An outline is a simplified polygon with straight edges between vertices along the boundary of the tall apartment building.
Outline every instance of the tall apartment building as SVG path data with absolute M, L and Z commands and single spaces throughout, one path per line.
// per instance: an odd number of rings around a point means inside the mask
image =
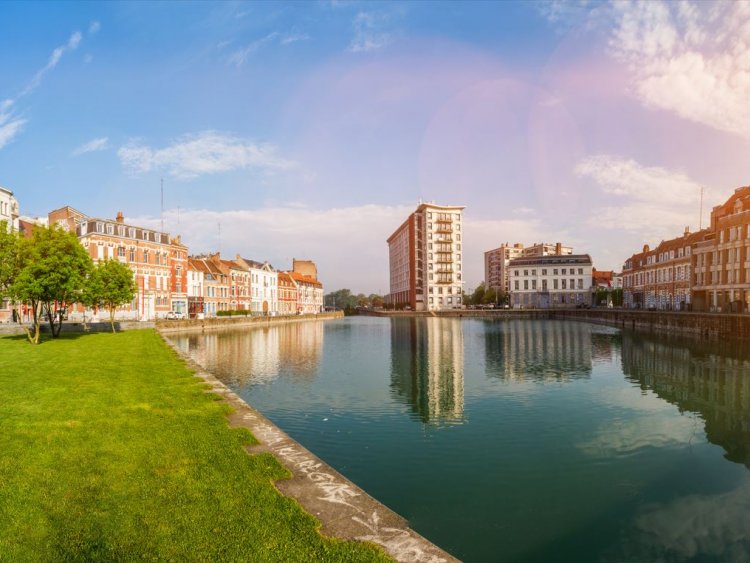
M 485 252 L 485 287 L 503 291 L 507 294 L 511 291 L 508 267 L 511 260 L 527 256 L 571 255 L 573 251 L 572 247 L 565 246 L 559 243 L 536 243 L 526 248 L 521 242 L 510 245 L 506 243 L 495 249 Z
M 750 186 L 737 188 L 724 203 L 713 208 L 710 223 L 704 240 L 696 243 L 693 249 L 693 292 L 694 310 L 720 312 L 740 312 L 750 310 Z
M 540 308 L 571 307 L 591 304 L 592 262 L 588 253 L 579 255 L 556 255 L 523 257 L 512 260 L 509 266 L 511 305 L 515 308 Z
M 623 306 L 630 308 L 669 310 L 685 310 L 691 306 L 692 266 L 693 247 L 705 238 L 707 230 L 692 233 L 686 228 L 684 234 L 680 237 L 661 242 L 656 248 L 652 249 L 648 245 L 644 245 L 642 252 L 635 254 L 628 258 L 623 266 L 622 278 L 623 282 Z
M 6 222 L 9 229 L 16 231 L 19 227 L 18 222 L 19 212 L 18 203 L 12 191 L 4 187 L 0 186 L 0 222 Z
M 57 225 L 77 235 L 81 243 L 95 262 L 106 259 L 118 260 L 131 268 L 137 287 L 137 295 L 131 304 L 122 307 L 115 313 L 118 318 L 149 320 L 165 316 L 168 311 L 187 312 L 187 247 L 181 243 L 179 236 L 173 239 L 166 233 L 126 224 L 121 212 L 114 220 L 89 217 L 67 205 L 48 214 L 49 225 Z
M 462 212 L 465 206 L 444 206 L 422 203 L 387 240 L 389 246 L 390 292 L 385 301 L 390 305 L 410 307 L 415 310 L 432 310 L 458 307 L 462 306 Z

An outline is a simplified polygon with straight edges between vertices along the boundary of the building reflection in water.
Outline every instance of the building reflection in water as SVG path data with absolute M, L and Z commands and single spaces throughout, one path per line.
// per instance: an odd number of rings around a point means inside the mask
M 722 447 L 726 452 L 726 458 L 750 468 L 750 354 L 741 343 L 705 343 L 695 340 L 687 340 L 624 332 L 623 336 L 622 355 L 623 373 L 632 381 L 645 390 L 652 390 L 662 399 L 677 406 L 680 410 L 698 413 L 705 422 L 705 430 L 709 441 Z
M 487 375 L 509 381 L 565 381 L 590 377 L 593 363 L 616 361 L 618 354 L 617 336 L 614 330 L 584 323 L 548 321 L 544 322 L 512 321 L 487 322 L 484 330 L 485 346 L 485 366 Z
M 391 318 L 391 391 L 393 396 L 409 405 L 422 422 L 434 424 L 463 422 L 464 412 L 464 355 L 463 326 L 461 320 L 429 317 L 425 318 Z
M 291 323 L 247 330 L 220 331 L 175 338 L 181 348 L 187 351 L 196 362 L 211 372 L 224 382 L 243 386 L 267 383 L 276 379 L 282 373 L 294 378 L 313 379 L 317 374 L 324 341 L 324 322 L 306 322 L 304 323 Z

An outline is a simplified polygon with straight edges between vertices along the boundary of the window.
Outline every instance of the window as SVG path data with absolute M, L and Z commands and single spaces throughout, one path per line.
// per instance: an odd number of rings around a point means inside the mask
M 558 279 L 553 279 L 553 287 L 556 291 L 558 288 Z
M 579 268 L 578 271 L 578 273 L 579 275 L 583 275 L 583 268 Z
M 536 290 L 537 288 L 537 284 L 535 279 L 533 280 L 532 281 L 532 290 Z
M 547 269 L 543 269 L 542 268 L 541 273 L 542 276 L 546 276 L 547 274 Z
M 558 269 L 553 269 L 553 275 L 558 275 Z
M 562 279 L 561 282 L 561 287 L 563 290 L 567 289 L 566 285 L 566 281 L 568 280 Z
M 528 280 L 524 280 L 524 290 L 528 290 L 529 288 L 528 284 Z
M 542 281 L 542 291 L 546 291 L 548 290 L 547 281 L 548 280 L 544 279 Z
M 109 224 L 106 225 L 107 234 L 111 235 L 114 234 L 114 229 L 113 225 Z
M 561 273 L 562 275 L 566 275 L 567 274 L 567 270 L 566 268 L 562 268 Z
M 517 292 L 519 289 L 519 280 L 515 280 L 514 284 L 514 288 Z

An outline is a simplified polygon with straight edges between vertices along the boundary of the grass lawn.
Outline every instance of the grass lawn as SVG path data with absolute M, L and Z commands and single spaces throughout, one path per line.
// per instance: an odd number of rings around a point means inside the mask
M 317 531 L 317 521 L 274 488 L 272 482 L 289 475 L 270 453 L 248 456 L 241 446 L 255 441 L 248 432 L 228 428 L 225 417 L 228 408 L 204 390 L 204 386 L 153 331 L 142 330 L 113 334 L 67 335 L 32 347 L 24 337 L 0 337 L 0 561 L 145 559 L 150 560 L 342 561 L 388 560 L 381 550 L 369 545 L 323 538 Z

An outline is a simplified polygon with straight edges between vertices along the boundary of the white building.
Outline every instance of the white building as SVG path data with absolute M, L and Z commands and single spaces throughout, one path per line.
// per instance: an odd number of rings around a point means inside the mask
M 247 269 L 250 273 L 251 280 L 250 299 L 250 310 L 256 314 L 265 314 L 274 315 L 278 314 L 279 309 L 278 298 L 278 272 L 267 262 L 262 263 L 237 256 L 235 263 Z
M 443 206 L 432 204 L 421 204 L 387 240 L 389 246 L 390 292 L 385 301 L 390 305 L 410 307 L 415 310 L 431 310 L 462 307 L 462 216 L 463 206 Z
M 523 257 L 512 260 L 509 266 L 509 276 L 511 288 L 511 305 L 515 308 L 549 308 L 591 305 L 592 293 L 592 262 L 588 253 L 578 255 L 559 255 Z
M 521 243 L 510 244 L 506 243 L 495 249 L 485 252 L 485 275 L 484 279 L 486 288 L 491 288 L 509 293 L 511 289 L 508 273 L 508 267 L 511 260 L 522 257 L 557 255 L 571 255 L 573 251 L 572 247 L 565 246 L 559 243 L 536 243 L 530 246 L 526 247 Z
M 19 226 L 18 223 L 19 212 L 18 203 L 14 196 L 12 191 L 4 187 L 0 186 L 0 222 L 5 221 L 12 230 L 17 231 Z

